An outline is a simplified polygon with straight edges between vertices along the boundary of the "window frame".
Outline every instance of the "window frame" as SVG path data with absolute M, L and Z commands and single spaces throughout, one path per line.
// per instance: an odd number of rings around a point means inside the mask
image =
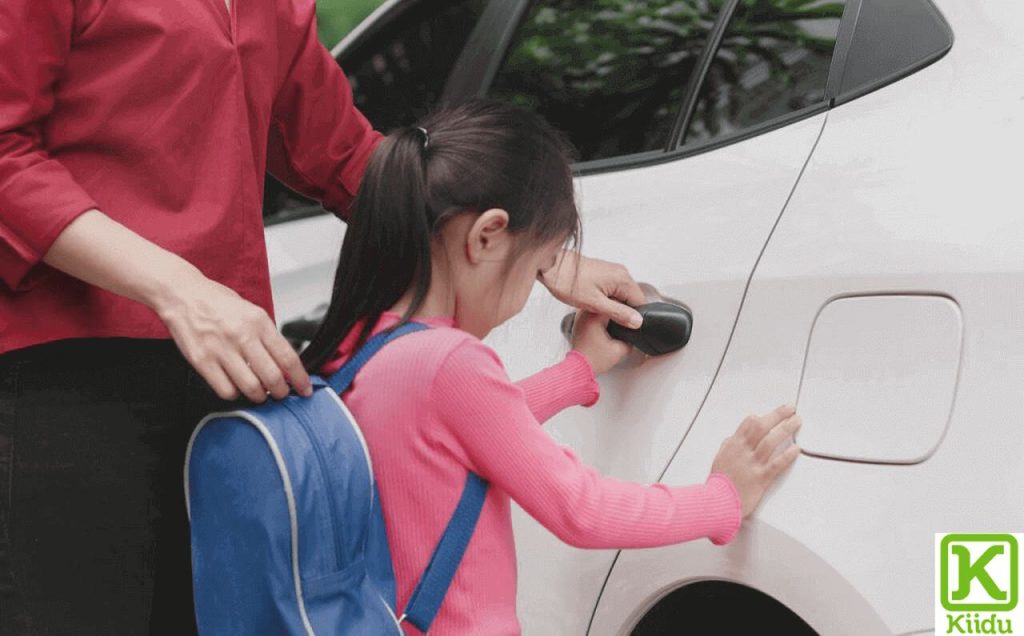
M 700 90 L 740 0 L 730 0 L 721 8 L 698 63 L 698 72 L 689 80 L 674 124 L 663 149 L 588 161 L 578 162 L 572 167 L 577 177 L 656 165 L 681 160 L 749 139 L 827 111 L 834 106 L 849 48 L 852 41 L 862 0 L 846 0 L 827 77 L 824 98 L 819 102 L 732 133 L 690 145 L 682 145 L 683 135 L 692 117 Z M 506 0 L 507 4 L 514 6 L 517 19 L 507 21 L 500 32 L 490 33 L 500 45 L 493 48 L 486 62 L 488 72 L 475 87 L 475 91 L 465 91 L 452 97 L 476 95 L 485 96 L 506 57 L 514 35 L 521 27 L 531 0 Z M 502 0 L 492 0 L 493 4 Z
M 584 176 L 651 166 L 686 159 L 761 135 L 824 112 L 909 75 L 942 58 L 949 47 L 909 65 L 893 76 L 881 78 L 867 87 L 841 94 L 843 77 L 864 0 L 847 0 L 841 17 L 822 101 L 729 134 L 688 145 L 682 145 L 684 133 L 692 118 L 700 90 L 740 0 L 729 0 L 721 9 L 699 59 L 698 70 L 687 83 L 676 119 L 662 149 L 576 163 L 572 166 L 575 175 Z M 489 0 L 448 76 L 440 102 L 456 102 L 462 99 L 486 96 L 528 12 L 531 0 Z M 426 0 L 389 0 L 376 9 L 367 19 L 330 50 L 339 65 L 347 52 L 355 51 L 405 13 Z M 265 227 L 327 213 L 320 204 L 310 206 L 308 213 L 297 213 L 285 218 L 265 220 Z M 948 22 L 931 0 L 913 0 L 929 4 L 949 30 L 951 48 L 953 34 Z

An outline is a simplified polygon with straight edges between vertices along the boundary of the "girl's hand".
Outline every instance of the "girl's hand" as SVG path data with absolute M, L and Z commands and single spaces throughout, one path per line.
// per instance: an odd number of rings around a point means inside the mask
M 158 313 L 186 359 L 222 399 L 235 400 L 240 392 L 253 402 L 261 403 L 270 395 L 281 400 L 289 394 L 289 384 L 305 397 L 313 394 L 309 379 L 298 355 L 278 331 L 274 323 L 265 311 L 222 284 L 199 275 L 175 287 L 174 299 L 166 299 L 158 308 Z
M 742 503 L 742 514 L 745 518 L 756 509 L 766 491 L 779 475 L 795 461 L 800 450 L 795 443 L 779 453 L 775 451 L 782 443 L 791 438 L 801 425 L 800 417 L 791 405 L 784 405 L 763 416 L 749 416 L 743 420 L 736 433 L 724 441 L 713 463 L 711 471 L 725 474 L 733 481 Z
M 556 299 L 574 307 L 599 314 L 610 319 L 627 328 L 640 328 L 643 317 L 629 305 L 639 305 L 645 302 L 644 292 L 624 266 L 596 259 L 591 259 L 564 249 L 555 265 L 543 273 L 540 279 Z
M 608 319 L 593 313 L 585 311 L 579 311 L 576 316 L 573 324 L 572 341 L 572 348 L 586 357 L 596 375 L 603 373 L 619 362 L 628 354 L 630 347 L 627 343 L 611 338 L 607 331 Z

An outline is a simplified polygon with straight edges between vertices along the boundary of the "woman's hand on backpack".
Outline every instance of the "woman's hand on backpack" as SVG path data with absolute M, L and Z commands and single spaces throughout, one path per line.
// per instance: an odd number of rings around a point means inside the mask
M 603 373 L 619 362 L 629 353 L 630 345 L 621 341 L 611 338 L 607 331 L 609 319 L 587 311 L 579 311 L 575 317 L 573 324 L 572 337 L 572 348 L 582 354 L 588 361 L 595 375 Z
M 47 264 L 85 282 L 139 302 L 153 310 L 167 327 L 182 354 L 222 399 L 235 400 L 241 390 L 253 402 L 263 402 L 268 394 L 281 399 L 287 395 L 289 382 L 300 394 L 312 394 L 310 382 L 299 357 L 280 333 L 266 312 L 231 289 L 204 276 L 200 270 L 178 255 L 155 244 L 94 208 L 80 215 L 63 230 L 43 257 Z
M 263 309 L 243 298 L 233 290 L 198 273 L 177 285 L 154 307 L 186 359 L 222 399 L 235 400 L 241 392 L 252 402 L 261 403 L 270 395 L 281 400 L 289 394 L 289 383 L 302 395 L 312 395 L 309 378 L 298 355 L 279 332 L 273 321 Z
M 795 443 L 780 451 L 780 446 L 794 435 L 801 425 L 800 417 L 791 405 L 783 405 L 762 416 L 749 416 L 744 419 L 735 434 L 724 440 L 710 470 L 727 475 L 732 481 L 741 499 L 743 517 L 747 517 L 756 509 L 767 490 L 780 474 L 796 460 L 800 450 Z

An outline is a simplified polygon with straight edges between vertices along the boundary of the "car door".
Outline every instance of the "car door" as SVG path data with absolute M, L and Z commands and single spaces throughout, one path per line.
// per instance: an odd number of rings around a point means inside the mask
M 636 354 L 601 379 L 603 397 L 592 409 L 569 409 L 547 425 L 552 435 L 608 476 L 645 482 L 657 482 L 694 418 L 718 370 L 754 266 L 818 138 L 829 101 L 824 91 L 842 3 L 807 0 L 604 0 L 599 3 L 563 0 L 500 0 L 484 4 L 425 1 L 387 4 L 334 50 L 352 79 L 357 104 L 379 129 L 410 123 L 436 102 L 484 94 L 535 109 L 567 133 L 580 151 L 577 186 L 584 223 L 583 251 L 589 256 L 623 263 L 660 295 L 686 305 L 694 315 L 693 336 L 684 351 L 647 360 Z M 615 552 L 577 550 L 563 545 L 517 510 L 515 522 L 520 560 L 520 613 L 525 633 L 555 634 L 584 633 Z M 279 322 L 289 323 L 327 301 L 343 225 L 292 195 L 278 196 L 267 232 Z M 516 379 L 558 360 L 567 349 L 558 325 L 568 310 L 538 286 L 523 313 L 488 337 Z M 439 38 L 438 19 L 453 5 L 469 8 L 473 30 L 464 26 Z M 443 65 L 422 50 L 407 56 L 409 36 L 447 51 Z M 420 77 L 409 64 L 429 63 L 434 79 Z
M 350 79 L 355 103 L 377 130 L 387 131 L 397 126 L 410 124 L 431 109 L 441 97 L 455 65 L 482 13 L 486 0 L 393 0 L 384 4 L 334 49 L 334 54 Z M 328 302 L 345 225 L 318 204 L 289 190 L 268 174 L 263 210 L 276 318 L 283 331 L 297 346 L 311 334 L 321 318 Z
M 691 340 L 681 352 L 647 359 L 636 353 L 601 379 L 602 395 L 595 407 L 568 409 L 547 424 L 549 433 L 607 476 L 646 483 L 658 482 L 698 412 L 722 362 L 753 269 L 820 135 L 828 105 L 825 88 L 844 3 L 830 2 L 664 0 L 587 2 L 536 0 L 518 3 L 522 14 L 493 39 L 510 43 L 498 61 L 482 74 L 477 92 L 535 109 L 568 133 L 580 152 L 578 190 L 584 225 L 582 248 L 587 256 L 623 263 L 658 295 L 689 307 L 694 319 Z M 519 560 L 519 612 L 525 634 L 584 634 L 616 552 L 575 549 L 560 542 L 517 509 L 515 527 Z M 558 326 L 567 309 L 538 286 L 523 313 L 488 336 L 514 379 L 556 362 L 568 348 Z
M 969 5 L 953 0 L 862 1 L 858 10 L 835 109 L 753 277 L 732 342 L 710 396 L 664 479 L 693 479 L 695 459 L 713 453 L 742 396 L 764 406 L 776 395 L 795 402 L 804 419 L 796 440 L 803 452 L 729 547 L 676 546 L 621 555 L 609 580 L 590 634 L 622 634 L 652 605 L 669 608 L 677 620 L 658 622 L 669 632 L 702 614 L 669 598 L 695 580 L 728 579 L 772 596 L 805 618 L 821 634 L 920 634 L 952 632 L 956 613 L 947 611 L 937 533 L 1009 532 L 1024 527 L 1024 465 L 1019 461 L 1024 442 L 1024 393 L 1020 390 L 1024 369 L 1024 261 L 1019 246 L 1024 233 L 1017 176 L 1024 146 L 1024 58 L 1008 52 L 1021 50 L 1024 7 L 1013 0 Z M 741 633 L 790 633 L 766 628 Z

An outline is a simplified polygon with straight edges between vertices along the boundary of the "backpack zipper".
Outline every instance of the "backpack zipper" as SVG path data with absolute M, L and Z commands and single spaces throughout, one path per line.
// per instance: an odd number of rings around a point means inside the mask
M 375 482 L 375 478 L 373 474 L 372 461 L 366 441 L 353 416 L 338 394 L 337 395 L 331 387 L 327 387 L 328 395 L 334 400 L 345 415 L 353 431 L 359 440 L 363 449 L 368 468 L 371 487 L 370 495 L 371 507 L 371 515 L 376 495 L 373 486 Z M 401 627 L 401 620 L 396 616 L 395 612 L 383 597 L 378 592 L 374 592 L 394 622 L 398 635 L 404 635 L 404 631 Z
M 339 571 L 342 567 L 341 558 L 343 551 L 340 535 L 337 531 L 336 522 L 338 518 L 334 497 L 330 495 L 332 485 L 327 468 L 327 462 L 322 449 L 319 438 L 314 432 L 306 418 L 293 411 L 303 428 L 310 441 L 318 460 L 322 476 L 329 491 L 327 495 L 328 505 L 331 515 L 330 526 L 335 542 L 335 566 Z

